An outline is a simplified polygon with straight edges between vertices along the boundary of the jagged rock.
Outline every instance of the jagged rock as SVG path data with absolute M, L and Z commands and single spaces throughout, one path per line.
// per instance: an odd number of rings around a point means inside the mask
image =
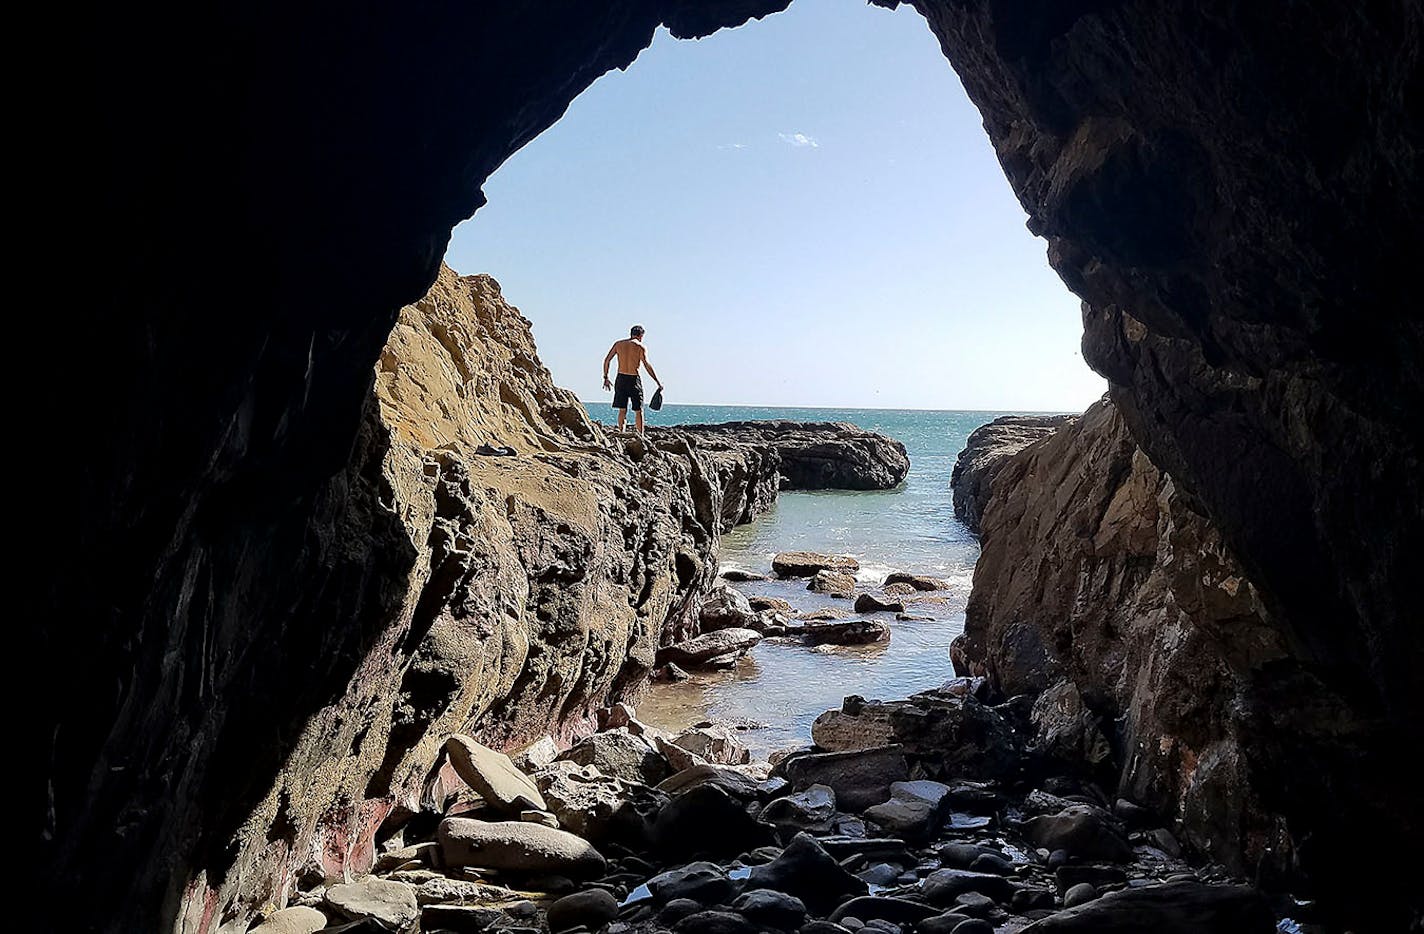
M 708 425 L 683 425 L 666 431 L 697 437 L 703 443 L 713 439 L 723 443 L 773 447 L 778 457 L 780 474 L 785 478 L 783 489 L 796 490 L 852 489 L 861 490 L 892 489 L 903 481 L 909 470 L 909 461 L 904 447 L 900 442 L 848 423 L 769 420 L 736 422 Z
M 794 615 L 795 611 L 789 602 L 781 598 L 756 595 L 748 596 L 748 603 L 754 611 L 771 611 L 788 616 Z
M 558 746 L 551 736 L 544 736 L 535 742 L 523 748 L 510 758 L 511 764 L 517 769 L 526 774 L 535 772 L 546 767 L 557 759 L 559 752 Z
M 672 739 L 672 743 L 694 754 L 707 763 L 722 765 L 735 765 L 744 764 L 750 761 L 750 751 L 739 742 L 731 732 L 724 727 L 713 724 L 697 726 L 684 731 Z
M 1036 922 L 1025 929 L 1026 934 L 1089 934 L 1128 934 L 1132 932 L 1151 931 L 1161 934 L 1215 934 L 1226 931 L 1248 934 L 1268 934 L 1275 929 L 1275 918 L 1263 896 L 1248 886 L 1213 886 L 1192 882 L 1179 882 L 1121 890 L 1106 894 L 1083 905 L 1063 911 Z
M 883 643 L 890 640 L 891 631 L 889 625 L 879 620 L 839 620 L 830 622 L 809 622 L 803 625 L 800 631 L 803 637 L 812 644 L 854 645 Z
M 549 906 L 547 913 L 547 924 L 551 932 L 558 932 L 577 927 L 586 927 L 592 930 L 597 930 L 618 917 L 619 909 L 618 901 L 609 893 L 601 889 L 589 889 L 562 897 Z
M 974 430 L 967 439 L 966 446 L 958 455 L 950 478 L 955 516 L 974 532 L 980 531 L 980 521 L 991 492 L 991 484 L 1010 456 L 1050 435 L 1060 427 L 1071 422 L 1074 416 L 1063 415 L 1055 416 L 1013 415 L 1000 417 Z
M 708 764 L 702 757 L 675 743 L 668 737 L 656 734 L 653 738 L 653 743 L 658 752 L 666 759 L 670 768 L 674 774 L 699 766 Z
M 525 809 L 546 810 L 546 805 L 535 783 L 515 767 L 507 756 L 485 746 L 466 736 L 455 734 L 446 741 L 445 749 L 457 774 L 500 814 L 515 815 Z
M 428 866 L 432 865 L 439 848 L 432 842 L 421 843 L 385 850 L 374 861 L 373 872 L 382 873 L 394 871 L 399 868 L 413 865 Z
M 421 915 L 413 887 L 404 883 L 372 878 L 353 883 L 339 883 L 328 888 L 324 895 L 324 904 L 339 916 L 351 921 L 370 919 L 378 923 L 386 930 L 394 932 L 415 932 Z
M 947 589 L 948 585 L 944 580 L 929 576 L 912 574 L 907 572 L 892 572 L 884 579 L 883 586 L 888 587 L 898 585 L 907 585 L 915 591 L 922 592 L 939 591 Z
M 884 597 L 868 592 L 864 592 L 855 597 L 854 608 L 855 612 L 860 613 L 888 612 L 899 613 L 905 610 L 905 604 L 898 600 Z
M 849 873 L 809 834 L 799 833 L 773 862 L 751 868 L 747 884 L 753 888 L 767 888 L 793 895 L 802 900 L 813 913 L 823 915 L 846 898 L 866 894 L 868 889 L 865 883 Z
M 646 884 L 655 902 L 665 904 L 680 900 L 690 900 L 703 905 L 715 905 L 723 902 L 733 894 L 736 887 L 723 868 L 712 862 L 701 861 L 692 863 L 663 872 L 649 879 Z
M 601 775 L 596 768 L 579 766 L 564 760 L 534 775 L 559 826 L 597 845 L 606 841 L 637 849 L 647 845 L 657 815 L 668 799 L 666 794 L 641 784 Z
M 694 787 L 706 784 L 714 784 L 733 797 L 751 801 L 760 795 L 760 787 L 757 781 L 735 770 L 706 763 L 701 763 L 682 770 L 669 777 L 657 786 L 659 790 L 671 795 L 675 795 Z
M 752 818 L 739 802 L 715 784 L 706 783 L 695 786 L 675 796 L 660 811 L 654 826 L 653 845 L 666 859 L 677 859 L 703 854 L 710 856 L 731 856 L 773 842 L 773 828 Z
M 848 599 L 854 596 L 857 585 L 857 580 L 853 574 L 840 571 L 823 569 L 815 572 L 808 583 L 807 590 L 833 597 Z
M 926 780 L 896 782 L 891 784 L 889 800 L 865 809 L 863 816 L 891 833 L 910 839 L 923 839 L 938 830 L 946 810 L 950 788 L 942 783 Z
M 732 904 L 732 909 L 764 929 L 795 930 L 806 920 L 807 912 L 805 904 L 794 896 L 768 889 L 752 889 L 741 894 Z
M 855 572 L 859 570 L 859 563 L 854 557 L 843 555 L 831 555 L 801 551 L 777 553 L 774 557 L 772 563 L 773 572 L 780 578 L 802 578 L 813 577 L 817 572 L 825 570 L 839 572 Z
M 308 907 L 291 907 L 276 911 L 269 915 L 259 924 L 250 930 L 249 934 L 313 934 L 327 927 L 327 918 L 322 912 Z
M 859 811 L 889 799 L 891 784 L 908 779 L 908 769 L 903 748 L 890 745 L 842 752 L 794 754 L 776 765 L 776 773 L 786 777 L 796 790 L 803 790 L 817 784 L 827 785 L 833 790 L 839 807 L 851 811 Z
M 1062 762 L 1095 770 L 1109 762 L 1112 751 L 1099 725 L 1097 717 L 1087 707 L 1077 687 L 1070 681 L 1064 680 L 1045 691 L 1036 699 L 1030 716 L 1035 733 L 1034 745 L 1037 750 Z
M 757 621 L 758 617 L 745 596 L 733 588 L 723 585 L 713 589 L 702 601 L 699 611 L 700 628 L 704 632 L 711 632 L 724 629 L 739 628 L 750 628 L 749 624 Z
M 586 841 L 570 833 L 536 824 L 516 821 L 487 822 L 463 818 L 447 818 L 439 825 L 438 838 L 445 865 L 454 867 L 466 866 L 531 873 L 555 873 L 577 878 L 600 875 L 607 867 L 603 856 Z
M 675 682 L 686 681 L 691 675 L 676 664 L 668 663 L 657 666 L 650 676 L 650 680 L 657 682 Z
M 625 727 L 591 735 L 559 755 L 558 761 L 566 761 L 595 768 L 602 774 L 631 782 L 652 786 L 663 780 L 670 770 L 666 759 L 644 738 L 631 734 Z
M 435 904 L 455 903 L 484 900 L 499 896 L 503 890 L 469 880 L 448 878 L 443 875 L 424 879 L 418 883 L 407 879 L 403 877 L 394 881 L 409 881 L 417 886 L 415 891 L 417 903 L 424 907 Z
M 720 656 L 740 654 L 755 646 L 763 637 L 751 629 L 729 628 L 701 635 L 681 643 L 667 646 L 657 651 L 656 661 L 657 665 L 671 664 L 690 668 L 704 665 Z
M 824 833 L 829 832 L 836 814 L 836 800 L 834 792 L 829 786 L 817 784 L 802 791 L 782 796 L 770 802 L 761 812 L 760 819 L 774 825 L 782 831 Z
M 1085 805 L 1072 805 L 1056 815 L 1041 815 L 1028 820 L 1023 826 L 1026 836 L 1037 846 L 1050 851 L 1063 850 L 1075 857 L 1085 859 L 1128 860 L 1132 855 L 1132 849 L 1103 816 L 1101 810 Z

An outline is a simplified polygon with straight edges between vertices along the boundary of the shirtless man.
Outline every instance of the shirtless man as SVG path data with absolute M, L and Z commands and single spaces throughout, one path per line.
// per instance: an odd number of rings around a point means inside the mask
M 630 338 L 614 342 L 603 362 L 603 389 L 615 391 L 612 406 L 618 410 L 617 430 L 621 432 L 625 430 L 627 407 L 630 401 L 635 413 L 636 429 L 640 435 L 644 432 L 643 391 L 639 369 L 645 367 L 661 390 L 663 385 L 648 360 L 645 348 L 642 343 L 644 328 L 638 324 L 630 328 Z M 610 362 L 616 357 L 618 361 L 618 372 L 614 383 L 610 382 L 608 372 Z

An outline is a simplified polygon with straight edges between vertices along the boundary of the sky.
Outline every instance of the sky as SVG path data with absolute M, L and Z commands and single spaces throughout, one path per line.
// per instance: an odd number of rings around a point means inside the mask
M 541 358 L 559 383 L 589 401 L 603 400 L 600 365 L 612 342 L 642 323 L 650 359 L 674 403 L 1079 412 L 1102 394 L 1106 383 L 1082 362 L 1080 304 L 1047 265 L 1045 243 L 1031 235 L 971 103 L 921 17 L 907 6 L 891 12 L 856 0 L 796 0 L 788 11 L 695 41 L 677 41 L 663 30 L 627 71 L 608 73 L 571 104 L 564 118 L 508 160 L 485 184 L 488 204 L 455 231 L 446 261 L 460 273 L 488 273 L 501 283 L 504 297 L 532 321 Z

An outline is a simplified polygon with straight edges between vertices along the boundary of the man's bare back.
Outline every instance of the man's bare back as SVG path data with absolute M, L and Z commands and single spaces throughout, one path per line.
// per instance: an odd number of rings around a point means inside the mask
M 637 375 L 646 358 L 646 351 L 641 341 L 630 338 L 617 341 L 613 346 L 612 351 L 618 358 L 618 374 Z

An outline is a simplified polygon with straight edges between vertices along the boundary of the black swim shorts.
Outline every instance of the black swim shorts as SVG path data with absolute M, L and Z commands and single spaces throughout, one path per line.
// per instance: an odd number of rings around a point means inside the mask
M 640 376 L 620 373 L 616 375 L 614 386 L 614 395 L 612 406 L 616 409 L 626 409 L 631 401 L 634 412 L 642 410 L 643 402 L 643 388 Z

